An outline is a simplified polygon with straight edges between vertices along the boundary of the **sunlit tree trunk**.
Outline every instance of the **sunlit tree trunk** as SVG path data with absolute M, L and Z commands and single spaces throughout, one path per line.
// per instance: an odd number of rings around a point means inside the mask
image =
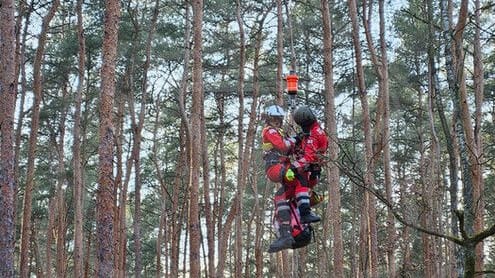
M 0 276 L 5 277 L 14 277 L 15 269 L 14 261 L 15 243 L 15 211 L 16 189 L 14 166 L 15 159 L 14 150 L 14 112 L 17 87 L 15 72 L 15 20 L 14 16 L 15 10 L 15 5 L 13 0 L 4 0 L 0 6 L 0 36 L 1 40 L 0 47 L 0 138 L 1 142 L 0 165 L 0 224 L 0 262 Z
M 192 90 L 191 125 L 191 130 L 196 131 L 191 134 L 190 182 L 189 217 L 189 225 L 188 229 L 190 234 L 189 249 L 189 265 L 191 277 L 200 277 L 200 230 L 199 199 L 199 190 L 201 170 L 202 152 L 201 140 L 202 130 L 203 102 L 203 91 L 202 72 L 202 37 L 203 15 L 203 0 L 192 0 L 193 22 L 193 47 L 192 56 L 193 60 L 192 79 Z
M 43 19 L 42 25 L 38 41 L 38 47 L 36 51 L 33 68 L 33 84 L 34 102 L 32 108 L 30 133 L 28 151 L 28 161 L 26 177 L 26 182 L 22 213 L 21 243 L 20 252 L 20 277 L 25 278 L 29 277 L 29 249 L 31 238 L 32 195 L 35 184 L 34 178 L 35 168 L 36 149 L 39 124 L 40 108 L 43 90 L 41 69 L 49 25 L 54 16 L 59 4 L 59 0 L 55 0 L 52 4 L 48 13 Z
M 100 102 L 99 113 L 100 126 L 99 127 L 99 145 L 98 149 L 99 159 L 99 164 L 98 187 L 96 195 L 96 216 L 97 258 L 96 275 L 99 277 L 113 277 L 115 268 L 114 255 L 114 232 L 113 228 L 114 220 L 114 201 L 116 197 L 114 191 L 113 160 L 114 158 L 113 153 L 114 147 L 113 107 L 115 91 L 115 75 L 119 20 L 120 16 L 120 2 L 117 0 L 107 0 L 105 8 L 104 30 L 102 58 Z
M 459 6 L 457 23 L 452 30 L 451 25 L 452 20 L 450 16 L 451 10 L 449 9 L 450 1 L 446 3 L 442 0 L 442 18 L 445 43 L 445 50 L 447 77 L 454 110 L 455 128 L 456 138 L 458 142 L 463 187 L 464 209 L 465 220 L 462 229 L 470 236 L 477 232 L 477 218 L 482 216 L 483 212 L 476 207 L 482 200 L 475 200 L 476 197 L 480 197 L 483 180 L 480 160 L 481 156 L 472 122 L 468 105 L 468 101 L 464 63 L 464 56 L 463 39 L 468 16 L 468 0 L 462 0 Z M 473 277 L 476 267 L 480 267 L 484 264 L 480 261 L 477 262 L 476 253 L 474 249 L 467 245 L 463 246 L 464 274 L 465 277 Z M 458 268 L 458 276 L 463 271 Z M 480 71 L 479 63 L 477 71 Z M 479 102 L 479 96 L 476 102 Z
M 333 43 L 331 17 L 328 0 L 321 0 L 321 6 L 323 27 L 324 65 L 324 74 L 326 103 L 325 108 L 326 122 L 327 132 L 329 136 L 329 148 L 328 150 L 330 162 L 327 167 L 329 200 L 326 213 L 328 221 L 324 221 L 324 238 L 329 238 L 331 228 L 333 236 L 333 268 L 330 270 L 326 264 L 320 267 L 328 273 L 332 273 L 332 277 L 344 277 L 344 253 L 343 248 L 341 210 L 339 172 L 336 162 L 338 158 L 338 144 L 337 127 L 335 115 L 335 111 L 333 79 L 333 60 L 332 45 Z M 329 257 L 320 262 L 328 262 Z

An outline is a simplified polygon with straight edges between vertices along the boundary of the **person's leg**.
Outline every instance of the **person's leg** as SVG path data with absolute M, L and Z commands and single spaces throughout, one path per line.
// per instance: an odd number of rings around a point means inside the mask
M 284 185 L 277 192 L 275 196 L 275 205 L 277 217 L 280 224 L 279 228 L 279 232 L 280 236 L 273 242 L 271 244 L 268 251 L 271 253 L 280 251 L 286 249 L 291 248 L 295 242 L 292 236 L 292 229 L 290 223 L 290 207 L 286 197 Z
M 298 183 L 296 186 L 295 192 L 297 204 L 299 211 L 300 215 L 301 223 L 311 223 L 320 221 L 321 219 L 318 215 L 314 214 L 311 210 L 310 205 L 309 188 Z

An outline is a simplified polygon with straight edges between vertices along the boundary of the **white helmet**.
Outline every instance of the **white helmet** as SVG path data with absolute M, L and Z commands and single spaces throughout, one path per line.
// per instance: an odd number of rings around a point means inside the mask
M 283 108 L 277 105 L 271 105 L 273 106 L 269 106 L 266 110 L 266 115 L 272 117 L 283 117 L 285 116 L 285 112 Z

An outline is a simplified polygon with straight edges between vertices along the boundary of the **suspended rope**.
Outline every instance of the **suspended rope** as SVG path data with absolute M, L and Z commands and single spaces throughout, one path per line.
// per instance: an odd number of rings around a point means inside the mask
M 297 71 L 297 57 L 295 51 L 294 45 L 293 32 L 291 16 L 290 8 L 289 7 L 291 3 L 291 0 L 287 0 L 286 2 L 285 0 L 285 6 L 287 18 L 287 24 L 289 32 L 289 43 L 291 55 L 291 70 L 295 72 Z
M 298 80 L 297 71 L 297 56 L 295 52 L 293 32 L 290 7 L 291 5 L 291 0 L 286 0 L 284 4 L 286 11 L 288 32 L 289 34 L 290 59 L 290 65 L 289 74 L 285 77 L 287 88 L 287 92 L 289 96 L 288 103 L 289 112 L 290 112 L 297 107 Z

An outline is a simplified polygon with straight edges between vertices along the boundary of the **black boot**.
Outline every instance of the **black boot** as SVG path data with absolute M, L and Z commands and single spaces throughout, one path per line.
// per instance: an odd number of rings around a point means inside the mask
M 282 224 L 279 229 L 280 235 L 280 237 L 275 240 L 270 246 L 268 250 L 269 253 L 272 253 L 280 251 L 286 249 L 292 248 L 293 244 L 295 244 L 295 241 L 292 236 L 291 230 L 291 226 L 288 224 Z
M 300 217 L 300 221 L 304 224 L 317 222 L 321 221 L 321 217 L 312 212 L 309 206 L 309 204 L 301 204 L 299 207 Z

